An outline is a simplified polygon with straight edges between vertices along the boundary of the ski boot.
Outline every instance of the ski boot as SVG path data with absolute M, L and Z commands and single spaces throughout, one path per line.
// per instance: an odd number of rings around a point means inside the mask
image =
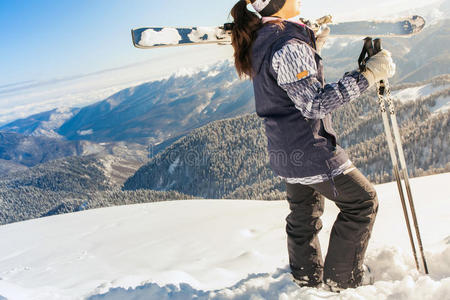
M 293 282 L 297 284 L 300 287 L 320 288 L 322 287 L 322 282 L 315 282 L 317 281 L 312 282 L 310 281 L 306 275 L 305 278 L 299 279 L 294 277 L 292 273 L 290 273 L 290 276 Z
M 363 271 L 361 283 L 356 287 L 370 285 L 374 284 L 375 280 L 374 275 L 369 267 L 365 264 L 363 264 Z M 343 287 L 341 286 L 337 283 L 331 280 L 326 280 L 328 281 L 323 284 L 323 289 L 332 292 L 338 293 L 350 287 Z

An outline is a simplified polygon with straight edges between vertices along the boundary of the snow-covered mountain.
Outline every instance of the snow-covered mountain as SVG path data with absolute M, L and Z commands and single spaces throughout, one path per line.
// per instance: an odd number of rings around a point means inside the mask
M 412 187 L 430 275 L 426 276 L 416 271 L 406 230 L 401 206 L 394 183 L 377 186 L 380 206 L 366 258 L 375 275 L 375 285 L 345 290 L 340 295 L 319 289 L 299 288 L 290 280 L 286 245 L 285 218 L 289 212 L 288 201 L 192 200 L 144 204 L 97 209 L 0 226 L 0 240 L 5 241 L 0 248 L 0 295 L 12 300 L 95 299 L 263 299 L 299 299 L 442 300 L 449 299 L 450 283 L 450 230 L 448 224 L 450 208 L 448 200 L 450 173 L 413 179 Z M 323 219 L 324 226 L 319 236 L 323 251 L 327 249 L 329 232 L 337 214 L 337 207 L 327 200 Z
M 126 88 L 139 85 L 143 83 L 169 77 L 175 72 L 180 71 L 179 60 L 174 59 L 174 55 L 181 55 L 173 49 L 156 50 L 149 55 L 142 51 L 142 62 L 104 70 L 87 74 L 75 74 L 71 77 L 48 79 L 42 79 L 5 85 L 0 85 L 0 125 L 35 114 L 52 110 L 56 108 L 66 109 L 73 107 L 82 107 L 102 100 Z M 222 47 L 215 45 L 200 46 L 193 46 L 182 51 L 183 68 L 190 70 L 200 69 L 224 59 L 232 58 L 232 47 Z
M 442 20 L 450 18 L 450 0 L 439 0 L 437 1 L 433 1 L 430 3 L 423 2 L 422 7 L 410 8 L 406 9 L 394 14 L 389 13 L 384 17 L 389 18 L 394 18 L 399 16 L 414 15 L 420 15 L 424 17 L 427 22 L 427 26 L 433 25 Z
M 84 156 L 96 154 L 100 156 L 112 155 L 118 159 L 133 162 L 137 165 L 148 161 L 149 153 L 148 147 L 140 144 L 119 142 L 101 143 L 96 143 L 84 140 L 80 141 L 70 141 L 59 138 L 35 135 L 29 135 L 12 132 L 4 132 L 0 131 L 0 177 L 5 174 L 12 173 L 17 169 L 11 164 L 16 164 L 19 169 L 24 169 L 54 160 L 66 157 L 75 156 Z
M 367 1 L 363 3 L 356 1 L 350 1 L 345 3 L 341 3 L 339 8 L 331 10 L 325 1 L 320 8 L 316 8 L 317 4 L 311 4 L 307 2 L 303 2 L 305 9 L 305 13 L 315 15 L 307 16 L 309 18 L 317 18 L 331 13 L 337 22 L 382 19 L 392 19 L 412 15 L 420 15 L 426 18 L 429 24 L 434 21 L 449 17 L 449 0 L 430 0 L 426 1 L 420 0 L 406 0 L 386 1 L 383 0 L 379 1 Z
M 2 130 L 15 132 L 26 135 L 35 136 L 41 136 L 53 138 L 61 138 L 62 136 L 57 133 L 56 130 L 63 125 L 65 121 L 66 121 L 75 115 L 81 109 L 77 108 L 66 108 L 61 107 L 46 111 L 41 113 L 35 114 L 23 119 L 18 119 L 14 121 L 7 124 L 7 126 L 1 126 Z
M 124 189 L 129 190 L 149 189 L 156 190 L 175 190 L 180 192 L 205 198 L 274 199 L 279 196 L 276 192 L 279 188 L 268 162 L 267 141 L 263 122 L 255 113 L 217 121 L 194 130 L 159 153 L 124 183 Z M 443 172 L 447 167 L 450 172 L 450 152 L 448 134 L 450 127 L 450 114 L 448 105 L 450 98 L 450 76 L 442 76 L 426 82 L 401 85 L 393 91 L 394 96 L 403 100 L 396 103 L 396 107 L 407 160 L 411 175 L 419 176 L 426 172 L 436 173 Z M 392 166 L 374 88 L 358 99 L 333 112 L 334 126 L 339 136 L 339 144 L 346 148 L 353 163 L 358 167 L 374 182 L 382 183 L 392 179 Z
M 75 111 L 56 126 L 49 128 L 49 123 L 57 124 L 49 120 L 61 120 L 62 116 L 55 110 L 31 116 L 27 118 L 15 121 L 0 127 L 1 130 L 37 135 L 57 135 L 72 140 L 88 140 L 98 142 L 121 141 L 135 141 L 145 144 L 156 144 L 163 141 L 186 133 L 193 129 L 206 124 L 212 121 L 254 111 L 253 90 L 249 81 L 239 81 L 231 61 L 225 61 L 200 70 L 179 72 L 166 79 L 151 82 L 123 90 L 104 100 Z M 41 128 L 47 128 L 46 132 Z
M 184 137 L 170 139 L 154 147 L 121 142 L 97 143 L 86 141 L 67 141 L 54 138 L 27 136 L 16 133 L 0 133 L 0 173 L 9 173 L 0 179 L 0 224 L 40 217 L 44 215 L 76 211 L 82 202 L 89 208 L 127 203 L 137 193 L 140 202 L 147 202 L 143 192 L 170 191 L 206 198 L 259 199 L 272 200 L 281 199 L 285 188 L 274 176 L 268 164 L 267 143 L 262 122 L 255 113 L 217 121 L 194 130 Z M 423 82 L 394 86 L 393 94 L 400 100 L 397 104 L 399 122 L 404 140 L 404 146 L 411 177 L 450 171 L 450 152 L 448 134 L 450 127 L 449 101 L 450 97 L 449 75 Z M 354 163 L 374 182 L 380 183 L 390 181 L 392 168 L 376 101 L 375 91 L 371 90 L 359 99 L 336 111 L 333 116 L 336 130 L 340 133 L 339 141 L 348 151 Z M 162 195 L 162 200 L 173 200 L 173 194 Z M 112 190 L 114 194 L 104 194 L 104 190 Z M 123 183 L 127 191 L 119 191 Z M 18 172 L 27 166 L 32 168 Z
M 449 73 L 450 67 L 450 55 L 449 51 L 450 43 L 450 19 L 447 18 L 425 28 L 423 32 L 410 38 L 383 38 L 383 48 L 387 49 L 392 52 L 393 58 L 397 66 L 397 73 L 391 81 L 393 83 L 414 82 L 428 79 L 437 75 Z M 356 68 L 355 63 L 362 49 L 362 43 L 360 39 L 356 38 L 349 39 L 345 38 L 330 38 L 322 52 L 324 60 L 325 73 L 328 80 L 335 80 L 340 78 L 345 71 L 351 70 Z
M 165 80 L 152 82 L 122 91 L 101 102 L 83 108 L 72 118 L 67 121 L 59 128 L 58 133 L 70 139 L 76 140 L 83 139 L 98 141 L 139 141 L 143 143 L 156 143 L 161 142 L 171 137 L 184 134 L 211 121 L 254 111 L 253 91 L 249 81 L 239 81 L 231 62 L 225 61 L 214 66 L 193 74 L 177 74 Z
M 53 160 L 21 171 L 18 166 L 16 171 L 0 178 L 0 225 L 47 216 L 67 213 L 95 208 L 158 201 L 167 201 L 175 199 L 189 199 L 193 196 L 171 191 L 165 192 L 146 190 L 128 192 L 120 189 L 124 181 L 135 172 L 143 163 L 134 160 L 121 158 L 120 155 L 97 155 L 69 157 Z

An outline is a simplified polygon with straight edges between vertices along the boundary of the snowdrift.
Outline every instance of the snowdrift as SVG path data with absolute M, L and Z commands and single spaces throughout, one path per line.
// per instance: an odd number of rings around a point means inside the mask
M 0 226 L 0 295 L 8 299 L 275 299 L 450 299 L 450 185 L 450 173 L 412 179 L 418 217 L 431 275 L 427 276 L 418 273 L 415 268 L 396 187 L 393 183 L 377 186 L 380 208 L 365 261 L 375 270 L 375 285 L 346 290 L 339 295 L 319 289 L 299 288 L 290 280 L 286 245 L 285 218 L 289 212 L 287 201 L 213 200 L 183 200 L 97 209 Z M 323 219 L 324 227 L 320 234 L 323 252 L 327 249 L 329 232 L 338 211 L 332 202 L 327 201 Z

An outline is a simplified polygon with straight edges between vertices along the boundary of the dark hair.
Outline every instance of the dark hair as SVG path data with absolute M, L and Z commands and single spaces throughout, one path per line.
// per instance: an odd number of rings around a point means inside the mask
M 231 11 L 231 15 L 234 20 L 234 24 L 232 32 L 232 44 L 234 51 L 235 66 L 238 74 L 241 78 L 246 75 L 252 78 L 251 49 L 252 45 L 256 37 L 256 32 L 262 25 L 259 17 L 254 13 L 248 10 L 246 0 L 239 0 L 234 6 Z M 253 4 L 254 0 L 251 1 Z
M 253 43 L 256 38 L 256 33 L 258 29 L 262 27 L 261 19 L 254 13 L 247 9 L 247 0 L 239 0 L 234 6 L 231 11 L 231 15 L 234 20 L 234 24 L 232 32 L 232 44 L 234 51 L 235 67 L 240 78 L 242 78 L 246 75 L 252 78 L 253 76 L 251 58 L 251 50 Z M 277 24 L 282 28 L 284 28 L 281 18 L 280 20 L 272 21 L 270 22 Z M 256 0 L 249 0 L 252 3 Z

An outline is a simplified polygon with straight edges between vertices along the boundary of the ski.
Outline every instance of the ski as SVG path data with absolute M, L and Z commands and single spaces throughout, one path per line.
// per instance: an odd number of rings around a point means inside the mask
M 231 42 L 231 34 L 234 23 L 227 23 L 222 26 L 216 27 L 188 27 L 184 28 L 166 27 L 150 27 L 136 28 L 131 30 L 133 44 L 136 48 L 147 49 L 155 48 L 205 44 L 222 44 L 229 45 Z M 327 16 L 323 17 L 313 22 L 303 19 L 299 19 L 314 30 L 318 30 L 322 24 L 327 24 L 331 28 L 331 37 L 364 37 L 368 36 L 377 37 L 408 37 L 418 33 L 425 27 L 425 18 L 416 15 L 391 21 L 357 21 L 338 23 L 332 23 L 332 16 Z

